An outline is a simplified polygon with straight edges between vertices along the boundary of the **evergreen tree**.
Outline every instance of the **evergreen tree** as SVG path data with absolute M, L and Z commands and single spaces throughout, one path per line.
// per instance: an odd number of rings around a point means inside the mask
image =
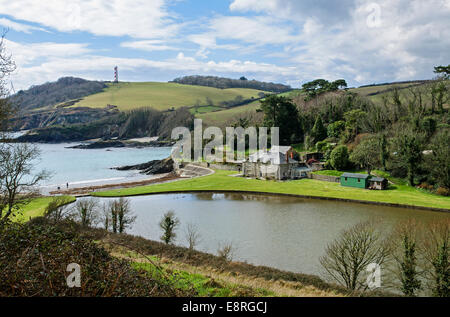
M 311 135 L 314 139 L 314 143 L 316 143 L 325 140 L 327 137 L 327 129 L 324 127 L 321 116 L 318 116 L 315 123 L 313 128 L 311 132 Z

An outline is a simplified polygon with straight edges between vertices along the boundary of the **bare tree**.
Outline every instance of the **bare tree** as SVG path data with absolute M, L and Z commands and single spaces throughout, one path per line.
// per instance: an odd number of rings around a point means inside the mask
M 8 99 L 6 98 L 9 94 L 9 90 L 7 86 L 6 80 L 11 73 L 17 68 L 10 54 L 7 53 L 5 43 L 5 36 L 8 31 L 3 31 L 0 38 L 0 132 L 6 130 L 8 118 L 11 116 L 12 110 L 12 106 Z
M 217 253 L 219 257 L 226 261 L 232 261 L 234 254 L 234 247 L 232 242 L 220 242 L 218 248 Z
M 71 199 L 65 196 L 57 196 L 52 199 L 45 209 L 45 211 L 44 216 L 48 219 L 56 223 L 61 221 L 65 219 L 66 218 L 70 217 L 70 211 L 68 210 L 68 206 L 72 201 Z
M 329 278 L 351 290 L 363 290 L 368 289 L 364 282 L 363 274 L 372 263 L 383 265 L 386 261 L 390 252 L 389 244 L 384 240 L 374 221 L 368 221 L 360 223 L 341 233 L 339 237 L 326 248 L 326 254 L 320 258 L 320 262 L 326 273 Z
M 103 203 L 102 208 L 101 220 L 103 224 L 104 229 L 107 231 L 109 230 L 112 224 L 111 210 L 110 203 Z
M 35 174 L 33 172 L 36 162 L 40 155 L 40 151 L 36 146 L 27 144 L 10 144 L 2 143 L 0 146 L 0 224 L 5 223 L 8 219 L 16 214 L 20 209 L 20 207 L 27 203 L 29 199 L 36 195 L 35 186 L 50 175 L 47 171 L 42 171 Z
M 194 250 L 195 248 L 199 243 L 201 239 L 201 237 L 198 228 L 195 224 L 191 223 L 189 223 L 186 228 L 185 231 L 185 238 L 188 243 L 189 247 L 189 250 Z
M 110 209 L 111 217 L 113 232 L 116 233 L 122 233 L 136 221 L 136 217 L 132 215 L 132 211 L 130 205 L 130 201 L 122 197 L 121 198 L 110 203 Z
M 78 221 L 82 226 L 87 227 L 98 224 L 99 218 L 98 209 L 99 203 L 98 199 L 92 198 L 86 199 L 78 200 L 75 205 L 73 209 L 73 215 L 76 221 Z
M 176 217 L 173 211 L 169 211 L 163 215 L 163 217 L 159 224 L 160 228 L 163 230 L 163 234 L 161 237 L 161 239 L 164 243 L 169 244 L 173 243 L 176 237 L 176 230 L 178 227 L 180 223 L 179 219 Z

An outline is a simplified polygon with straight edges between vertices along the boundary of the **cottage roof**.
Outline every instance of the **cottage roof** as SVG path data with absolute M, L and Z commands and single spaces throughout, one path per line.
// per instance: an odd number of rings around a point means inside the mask
M 349 173 L 345 173 L 341 176 L 343 177 L 352 178 L 364 179 L 368 179 L 369 177 L 369 175 L 367 174 L 361 174 Z
M 293 148 L 290 146 L 273 146 L 270 151 L 273 152 L 277 152 L 285 154 L 291 150 Z
M 383 182 L 387 179 L 384 178 L 378 177 L 373 177 L 369 180 L 375 182 Z
M 297 161 L 292 159 L 293 158 L 288 157 L 287 153 L 292 147 L 274 147 L 269 151 L 261 150 L 249 156 L 249 161 L 253 163 L 257 163 L 258 161 L 265 164 L 269 163 L 273 165 L 288 164 L 293 164 L 298 163 Z

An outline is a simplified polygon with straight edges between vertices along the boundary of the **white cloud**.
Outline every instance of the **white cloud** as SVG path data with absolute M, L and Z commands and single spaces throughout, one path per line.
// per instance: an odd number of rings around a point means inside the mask
M 158 40 L 144 40 L 140 41 L 136 41 L 124 42 L 119 45 L 122 47 L 129 48 L 146 51 L 152 52 L 153 51 L 174 51 L 179 50 L 178 48 L 171 46 L 166 45 L 165 46 L 164 41 Z
M 319 77 L 326 77 L 333 79 L 340 77 L 359 83 L 370 83 L 388 80 L 397 80 L 431 78 L 433 66 L 440 64 L 448 64 L 450 57 L 450 38 L 448 32 L 450 17 L 450 0 L 400 0 L 396 1 L 384 0 L 377 1 L 365 0 L 346 0 L 334 3 L 327 1 L 263 0 L 234 0 L 229 7 L 234 12 L 247 12 L 251 11 L 265 14 L 265 17 L 275 19 L 282 18 L 302 27 L 298 40 L 294 40 L 284 46 L 284 50 L 273 55 L 284 59 L 285 63 L 294 63 L 301 74 L 301 80 L 307 80 Z M 368 21 L 376 11 L 368 5 L 377 3 L 380 9 L 379 23 L 374 28 Z
M 80 0 L 63 1 L 55 0 L 38 1 L 34 0 L 0 0 L 0 14 L 8 15 L 21 20 L 33 22 L 64 32 L 79 31 L 86 31 L 96 35 L 119 36 L 127 35 L 139 38 L 154 38 L 173 35 L 177 30 L 178 26 L 172 22 L 166 8 L 166 0 L 129 0 L 125 1 L 117 0 L 94 0 L 90 1 Z
M 8 19 L 4 18 L 0 18 L 0 25 L 8 29 L 11 29 L 18 32 L 21 32 L 29 34 L 33 31 L 46 31 L 45 29 L 21 23 L 18 23 Z

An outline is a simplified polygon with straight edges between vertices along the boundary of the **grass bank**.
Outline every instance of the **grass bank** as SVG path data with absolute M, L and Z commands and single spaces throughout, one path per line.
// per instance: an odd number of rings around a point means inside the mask
M 266 181 L 236 177 L 229 177 L 236 173 L 227 171 L 217 171 L 212 175 L 204 177 L 161 184 L 93 193 L 93 195 L 100 197 L 115 197 L 177 192 L 214 191 L 227 191 L 284 194 L 323 198 L 330 198 L 402 205 L 413 207 L 419 207 L 443 209 L 450 211 L 450 197 L 439 196 L 421 191 L 417 189 L 404 185 L 392 185 L 389 190 L 383 191 L 373 191 L 361 189 L 343 187 L 336 183 L 332 183 L 309 179 L 285 182 Z
M 31 200 L 31 201 L 21 208 L 21 210 L 14 218 L 14 220 L 20 222 L 27 221 L 33 218 L 40 217 L 44 215 L 45 209 L 51 201 L 52 201 L 53 197 L 40 197 Z M 72 203 L 77 199 L 72 196 L 65 196 L 68 198 L 68 202 Z
M 246 263 L 228 261 L 217 256 L 173 245 L 167 245 L 162 243 L 128 235 L 107 234 L 101 229 L 90 229 L 85 234 L 107 250 L 114 257 L 127 260 L 132 263 L 134 268 L 146 270 L 155 279 L 159 281 L 168 281 L 182 291 L 193 289 L 196 296 L 203 297 L 275 297 L 279 296 L 302 297 L 326 297 L 347 296 L 351 295 L 346 289 L 326 282 L 316 276 L 284 271 L 268 267 L 251 265 Z M 374 296 L 377 294 L 367 294 L 367 296 Z

